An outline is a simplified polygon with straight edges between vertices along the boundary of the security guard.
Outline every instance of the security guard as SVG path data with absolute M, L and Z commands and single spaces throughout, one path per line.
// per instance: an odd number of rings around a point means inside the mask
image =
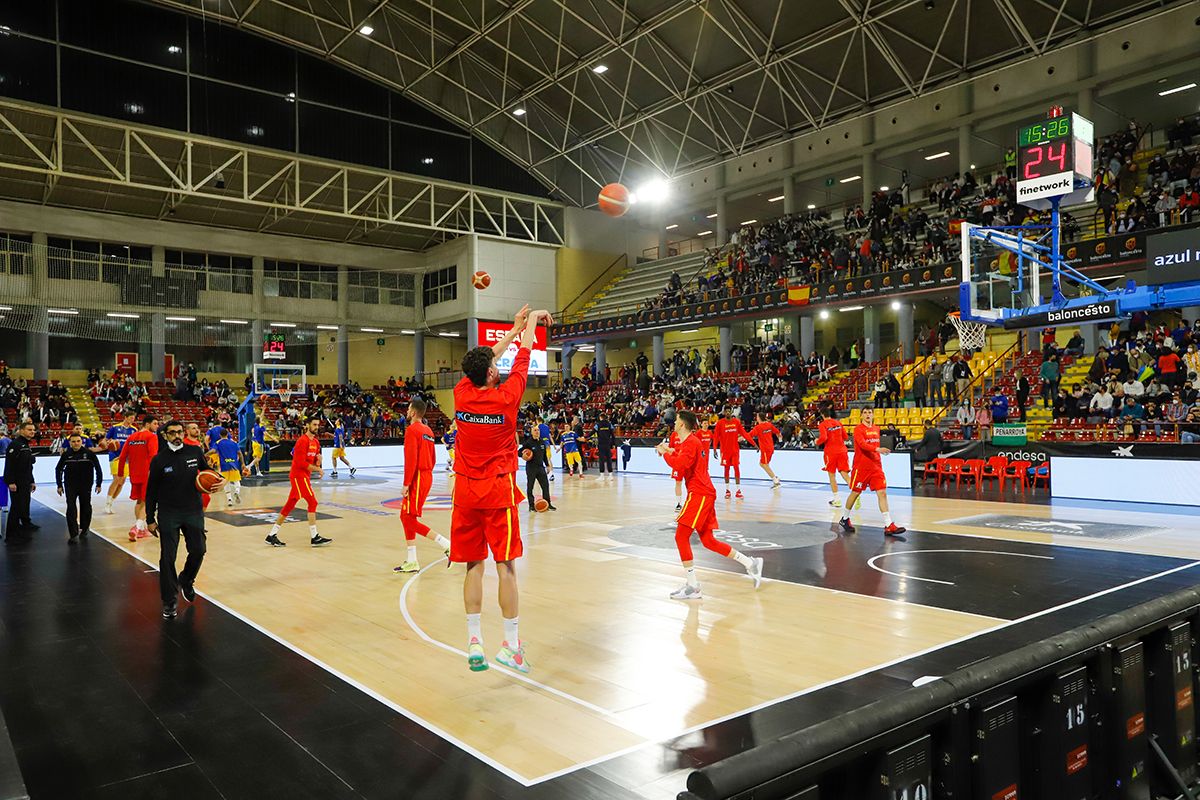
M 74 432 L 68 437 L 68 445 L 63 451 L 56 466 L 56 481 L 58 494 L 66 497 L 67 505 L 68 545 L 74 545 L 79 538 L 88 537 L 92 513 L 90 492 L 94 483 L 94 492 L 99 495 L 103 481 L 103 472 L 95 452 L 85 447 L 82 433 Z
M 184 443 L 184 426 L 177 420 L 170 420 L 162 431 L 167 444 L 151 461 L 146 491 L 146 528 L 160 540 L 160 563 L 159 576 L 163 618 L 169 620 L 177 616 L 177 597 L 180 592 L 189 603 L 195 601 L 194 583 L 206 552 L 206 542 L 201 494 L 196 485 L 196 474 L 207 467 L 204 450 L 198 446 Z M 181 534 L 186 541 L 187 557 L 182 573 L 176 573 L 176 558 Z
M 31 537 L 31 533 L 41 527 L 31 522 L 30 513 L 31 493 L 35 490 L 34 473 L 35 457 L 31 448 L 31 441 L 36 437 L 36 428 L 34 423 L 27 421 L 18 426 L 16 435 L 12 440 L 7 452 L 4 469 L 3 479 L 10 493 L 10 515 L 7 534 L 7 542 L 28 541 Z

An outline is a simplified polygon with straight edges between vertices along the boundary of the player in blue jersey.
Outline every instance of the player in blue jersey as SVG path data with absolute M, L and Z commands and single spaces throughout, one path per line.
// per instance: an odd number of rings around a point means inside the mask
M 251 439 L 250 443 L 252 460 L 249 466 L 254 475 L 267 475 L 270 470 L 270 450 L 266 440 L 267 429 L 261 424 L 261 420 L 256 420 L 251 430 Z
M 546 422 L 544 418 L 539 417 L 537 421 L 537 426 L 540 440 L 544 443 L 546 462 L 549 466 L 549 481 L 555 481 L 555 471 L 553 467 L 553 449 L 550 426 Z
M 240 505 L 240 485 L 243 472 L 243 463 L 242 454 L 237 442 L 232 439 L 232 432 L 228 429 L 224 429 L 224 435 L 214 443 L 213 450 L 217 453 L 218 469 L 226 480 L 225 489 L 227 500 L 227 506 L 232 507 L 236 501 Z
M 356 470 L 350 463 L 346 457 L 345 450 L 346 444 L 348 439 L 343 419 L 339 418 L 336 423 L 334 429 L 334 445 L 332 451 L 332 469 L 329 476 L 333 478 L 338 478 L 337 465 L 339 460 L 343 462 L 348 467 L 350 467 L 350 478 L 355 476 Z
M 582 459 L 576 433 L 571 428 L 567 428 L 561 432 L 559 439 L 560 448 L 564 455 L 568 474 L 575 475 L 577 466 L 580 470 L 578 476 L 582 478 Z
M 135 415 L 132 411 L 128 411 L 123 416 L 122 423 L 111 426 L 106 433 L 110 470 L 112 481 L 106 500 L 105 509 L 106 514 L 113 514 L 113 504 L 123 488 L 126 478 L 119 473 L 118 466 L 120 454 L 126 440 L 138 431 L 133 425 Z
M 442 434 L 443 443 L 446 449 L 447 461 L 447 472 L 453 472 L 455 448 L 455 444 L 457 435 L 456 421 L 452 419 L 449 429 Z
M 216 443 L 226 436 L 227 429 L 223 426 L 219 425 L 215 425 L 207 431 L 208 449 L 215 449 Z

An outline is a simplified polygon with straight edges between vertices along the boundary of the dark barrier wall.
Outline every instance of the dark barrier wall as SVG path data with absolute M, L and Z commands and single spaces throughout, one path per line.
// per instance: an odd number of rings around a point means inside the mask
M 1048 800 L 1150 798 L 1152 788 L 1174 795 L 1172 776 L 1152 755 L 1159 745 L 1181 774 L 1195 774 L 1194 644 L 1191 635 L 1200 607 L 1200 587 L 1191 587 L 1074 630 L 995 657 L 692 772 L 680 800 L 742 798 L 777 800 L 796 797 L 843 798 L 897 798 L 886 786 L 889 757 L 900 749 L 918 748 L 913 758 L 927 757 L 925 788 L 907 796 L 927 799 L 979 797 Z M 827 791 L 826 779 L 839 771 L 844 778 L 835 790 Z
M 0 800 L 28 800 L 29 796 L 24 786 L 22 777 L 4 719 L 0 715 Z

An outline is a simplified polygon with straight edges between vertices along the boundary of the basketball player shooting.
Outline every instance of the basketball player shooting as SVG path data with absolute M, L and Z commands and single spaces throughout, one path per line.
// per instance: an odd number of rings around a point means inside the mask
M 707 455 L 699 437 L 693 435 L 699 426 L 695 415 L 692 411 L 680 410 L 676 416 L 675 427 L 679 440 L 678 448 L 672 448 L 665 442 L 660 442 L 655 448 L 675 473 L 681 475 L 686 485 L 688 494 L 682 510 L 677 516 L 676 543 L 686 577 L 685 585 L 669 595 L 673 599 L 688 600 L 701 599 L 702 593 L 696 574 L 690 540 L 693 532 L 698 533 L 703 547 L 720 555 L 735 560 L 745 568 L 757 588 L 761 584 L 763 559 L 748 557 L 713 536 L 718 524 L 715 512 L 716 491 L 708 472 Z
M 492 347 L 475 347 L 462 360 L 463 377 L 454 388 L 455 419 L 458 426 L 451 531 L 451 562 L 465 563 L 464 602 L 468 632 L 468 667 L 474 672 L 488 669 L 481 629 L 484 565 L 490 550 L 499 574 L 499 603 L 503 617 L 504 640 L 495 660 L 523 674 L 530 669 L 518 631 L 519 591 L 514 562 L 523 552 L 517 508 L 525 498 L 514 482 L 517 465 L 516 438 L 518 409 L 527 384 L 530 352 L 539 322 L 552 323 L 551 315 L 543 309 L 530 313 L 528 304 L 514 315 L 514 327 Z M 520 345 L 506 380 L 502 382 L 495 362 L 519 336 Z

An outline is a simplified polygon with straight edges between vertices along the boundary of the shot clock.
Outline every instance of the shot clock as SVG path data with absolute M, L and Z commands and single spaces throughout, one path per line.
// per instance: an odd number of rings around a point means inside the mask
M 1075 113 L 1050 118 L 1023 126 L 1019 129 L 1017 137 L 1017 202 L 1037 208 L 1047 208 L 1053 198 L 1063 198 L 1083 190 L 1082 200 L 1090 190 L 1092 179 L 1092 154 L 1094 130 L 1091 122 Z
M 268 332 L 264 334 L 263 351 L 263 361 L 282 361 L 286 359 L 286 353 L 285 334 L 280 332 Z

